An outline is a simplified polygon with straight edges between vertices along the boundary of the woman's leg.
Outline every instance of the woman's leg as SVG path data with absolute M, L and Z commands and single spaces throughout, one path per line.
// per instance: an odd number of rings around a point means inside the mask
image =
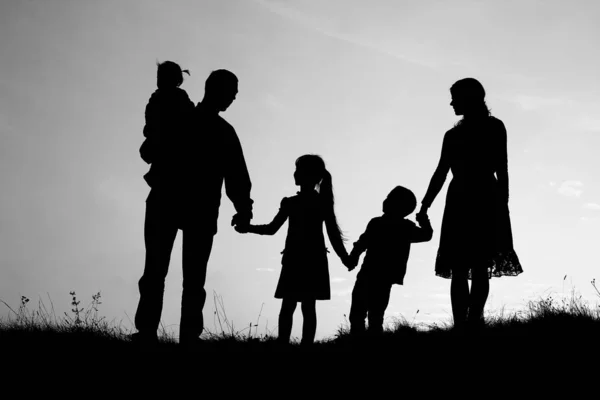
M 469 295 L 468 272 L 463 270 L 459 271 L 453 269 L 452 273 L 451 288 L 451 298 L 454 326 L 455 327 L 463 326 L 466 321 L 469 302 Z
M 471 323 L 475 323 L 479 324 L 484 322 L 483 316 L 485 304 L 489 294 L 489 276 L 486 268 L 473 268 L 472 273 L 472 281 L 469 299 L 468 320 Z
M 316 332 L 317 319 L 316 316 L 316 300 L 304 300 L 301 305 L 303 316 L 303 331 L 301 344 L 306 345 L 313 343 Z
M 293 320 L 293 315 L 297 305 L 297 302 L 292 300 L 286 299 L 282 299 L 282 305 L 279 316 L 278 337 L 278 341 L 286 343 L 289 343 L 292 328 Z

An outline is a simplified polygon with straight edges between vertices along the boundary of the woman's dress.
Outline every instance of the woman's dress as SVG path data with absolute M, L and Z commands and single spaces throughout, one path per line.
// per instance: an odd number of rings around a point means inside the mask
M 467 273 L 470 279 L 475 268 L 487 268 L 488 277 L 515 276 L 523 272 L 519 259 L 514 249 L 508 202 L 508 187 L 506 131 L 502 122 L 494 117 L 488 117 L 472 121 L 463 121 L 446 133 L 439 165 L 423 203 L 429 207 L 442 185 L 448 170 L 452 172 L 453 177 L 448 188 L 435 267 L 436 276 L 451 278 L 453 272 Z M 501 176 L 506 177 L 506 182 L 498 181 Z

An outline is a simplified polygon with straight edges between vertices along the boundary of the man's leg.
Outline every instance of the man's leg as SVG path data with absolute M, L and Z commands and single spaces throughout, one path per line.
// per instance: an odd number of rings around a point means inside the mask
M 191 229 L 184 229 L 183 236 L 183 287 L 181 311 L 180 334 L 180 343 L 193 342 L 197 340 L 203 331 L 203 309 L 206 298 L 206 293 L 204 287 L 206 279 L 207 266 L 211 251 L 214 237 L 213 233 L 202 232 Z
M 135 316 L 135 325 L 140 334 L 146 337 L 156 337 L 162 311 L 165 281 L 168 270 L 172 248 L 178 230 L 175 224 L 169 219 L 160 203 L 157 197 L 149 199 L 146 203 L 146 211 L 144 231 L 146 254 L 144 272 L 138 284 L 140 293 L 140 298 Z

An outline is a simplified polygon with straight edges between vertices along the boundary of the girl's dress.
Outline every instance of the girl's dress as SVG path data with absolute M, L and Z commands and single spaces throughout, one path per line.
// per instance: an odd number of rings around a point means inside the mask
M 502 122 L 494 117 L 489 117 L 473 121 L 463 121 L 445 134 L 440 163 L 446 163 L 453 176 L 448 188 L 435 267 L 436 276 L 451 278 L 453 270 L 468 271 L 468 277 L 472 278 L 472 268 L 487 268 L 488 277 L 515 276 L 523 272 L 519 259 L 514 249 L 509 211 L 507 202 L 508 194 L 503 192 L 494 173 L 507 169 L 507 154 L 506 131 Z M 432 197 L 429 193 L 425 197 L 424 202 L 432 203 Z
M 275 293 L 275 298 L 299 301 L 310 300 L 330 300 L 330 284 L 327 255 L 328 251 L 325 245 L 323 226 L 329 211 L 320 199 L 316 190 L 307 193 L 301 192 L 294 196 L 283 199 L 278 213 L 270 225 L 278 229 L 288 218 L 288 232 L 282 259 L 282 269 Z

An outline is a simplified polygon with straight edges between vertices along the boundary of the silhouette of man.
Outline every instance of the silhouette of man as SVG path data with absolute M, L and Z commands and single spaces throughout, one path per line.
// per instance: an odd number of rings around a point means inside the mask
M 196 344 L 204 327 L 202 312 L 206 297 L 205 285 L 207 266 L 216 230 L 223 183 L 228 197 L 237 211 L 230 224 L 243 226 L 249 224 L 252 217 L 251 183 L 239 139 L 233 127 L 218 114 L 229 107 L 235 99 L 238 92 L 238 80 L 234 74 L 226 70 L 216 70 L 211 73 L 206 81 L 204 98 L 194 109 L 186 135 L 174 135 L 172 147 L 175 153 L 168 158 L 173 172 L 169 177 L 168 189 L 152 189 L 146 203 L 145 237 L 146 257 L 144 273 L 139 282 L 140 299 L 135 317 L 135 324 L 138 331 L 137 338 L 143 342 L 156 341 L 163 303 L 164 286 L 173 245 L 178 229 L 183 231 L 182 259 L 183 269 L 183 286 L 180 327 L 180 344 Z

